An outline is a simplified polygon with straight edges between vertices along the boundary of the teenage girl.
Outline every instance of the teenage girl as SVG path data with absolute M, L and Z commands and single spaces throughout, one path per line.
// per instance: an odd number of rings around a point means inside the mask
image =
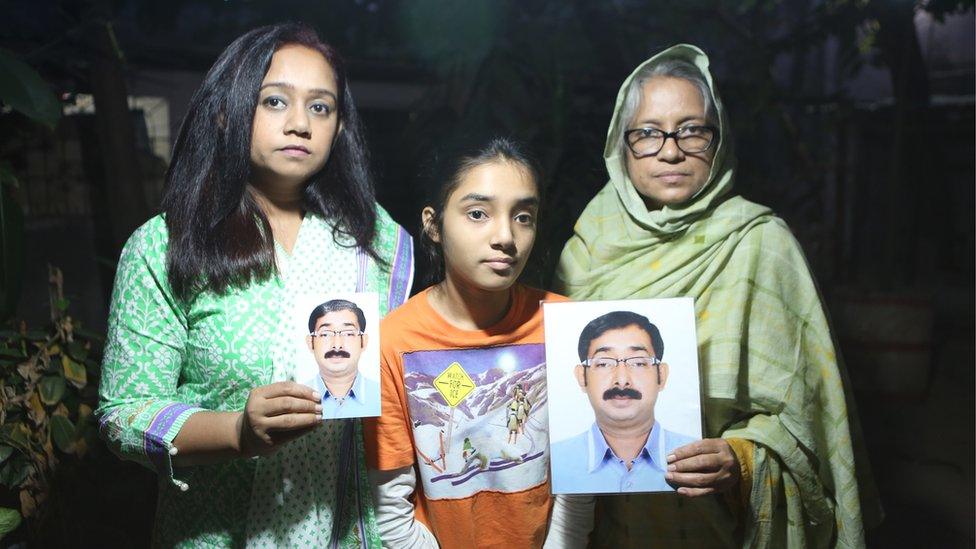
M 377 520 L 384 545 L 395 547 L 533 547 L 584 544 L 590 521 L 589 506 L 573 517 L 573 500 L 555 500 L 550 494 L 545 372 L 541 301 L 565 298 L 517 283 L 535 241 L 540 206 L 539 177 L 535 164 L 509 139 L 495 138 L 456 146 L 453 152 L 436 156 L 427 172 L 429 187 L 438 191 L 422 212 L 421 241 L 436 271 L 436 282 L 387 317 L 381 325 L 382 416 L 366 422 L 367 461 L 377 493 Z M 524 412 L 515 437 L 510 436 L 511 407 L 514 400 L 541 403 Z

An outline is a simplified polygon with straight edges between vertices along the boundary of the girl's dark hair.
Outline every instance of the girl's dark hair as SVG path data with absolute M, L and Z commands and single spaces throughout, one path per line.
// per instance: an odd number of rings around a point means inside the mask
M 443 213 L 449 197 L 461 182 L 465 175 L 478 166 L 501 161 L 513 162 L 522 166 L 529 174 L 541 196 L 540 172 L 537 162 L 526 152 L 521 144 L 511 138 L 494 136 L 483 138 L 476 136 L 468 136 L 453 139 L 451 144 L 434 153 L 424 167 L 421 177 L 428 192 L 424 207 L 431 207 L 435 213 L 430 222 L 420 228 L 420 247 L 427 265 L 427 285 L 443 281 L 445 265 L 441 246 L 430 237 L 430 231 L 434 230 L 439 234 L 443 234 Z
M 375 259 L 379 259 L 373 247 L 376 219 L 374 188 L 359 120 L 348 86 L 343 60 L 333 48 L 320 40 L 315 31 L 304 24 L 288 23 L 257 28 L 239 37 L 223 51 L 192 98 L 174 146 L 173 158 L 167 173 L 162 208 L 169 233 L 167 262 L 169 282 L 178 298 L 187 300 L 200 291 L 226 292 L 229 287 L 240 287 L 254 281 L 267 279 L 276 271 L 273 236 L 269 221 L 246 187 L 251 177 L 250 152 L 252 123 L 259 97 L 259 89 L 275 51 L 285 44 L 298 44 L 320 52 L 335 72 L 339 91 L 338 114 L 342 126 L 325 167 L 308 179 L 303 192 L 304 210 L 334 221 L 333 237 L 337 243 L 351 241 Z

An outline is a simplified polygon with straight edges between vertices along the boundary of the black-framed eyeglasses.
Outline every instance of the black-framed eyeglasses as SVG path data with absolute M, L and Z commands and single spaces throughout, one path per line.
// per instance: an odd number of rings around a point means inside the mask
M 668 138 L 673 138 L 678 148 L 685 153 L 693 154 L 707 151 L 712 146 L 718 131 L 714 126 L 694 125 L 680 127 L 671 133 L 655 128 L 638 128 L 624 131 L 624 139 L 628 147 L 637 157 L 654 156 L 660 152 Z
M 364 332 L 355 330 L 337 330 L 321 329 L 316 332 L 309 333 L 311 337 L 334 338 L 338 338 L 345 340 L 364 335 Z
M 646 369 L 652 366 L 656 367 L 660 365 L 661 361 L 655 357 L 651 356 L 637 356 L 620 359 L 612 357 L 590 357 L 582 364 L 586 367 L 601 371 L 610 371 L 615 369 L 618 365 L 622 363 L 632 370 L 637 371 Z

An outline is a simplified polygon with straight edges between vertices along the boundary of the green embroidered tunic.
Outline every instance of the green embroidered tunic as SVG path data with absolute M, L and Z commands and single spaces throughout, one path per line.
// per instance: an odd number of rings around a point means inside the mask
M 187 304 L 174 297 L 166 276 L 167 228 L 158 215 L 137 230 L 124 247 L 116 275 L 103 368 L 98 414 L 102 435 L 117 454 L 157 470 L 161 480 L 153 542 L 155 546 L 222 547 L 295 545 L 368 547 L 379 546 L 362 456 L 362 437 L 358 421 L 333 421 L 266 458 L 238 459 L 222 464 L 174 469 L 168 450 L 187 417 L 200 410 L 242 411 L 251 388 L 290 378 L 295 362 L 285 329 L 293 298 L 306 292 L 378 291 L 382 316 L 409 296 L 413 265 L 411 237 L 379 207 L 375 247 L 387 265 L 380 265 L 354 247 L 337 245 L 330 222 L 313 215 L 305 216 L 291 255 L 277 248 L 278 276 L 221 294 L 202 293 Z

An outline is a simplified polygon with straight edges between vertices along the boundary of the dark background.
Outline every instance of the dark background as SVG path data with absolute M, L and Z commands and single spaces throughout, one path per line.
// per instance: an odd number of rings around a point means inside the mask
M 0 185 L 23 213 L 23 247 L 5 245 L 3 263 L 23 266 L 18 276 L 4 278 L 5 314 L 41 330 L 49 321 L 48 264 L 62 268 L 71 317 L 90 331 L 103 334 L 116 259 L 127 235 L 156 212 L 170 150 L 191 95 L 216 57 L 235 37 L 255 26 L 289 20 L 308 21 L 349 60 L 352 90 L 367 130 L 380 203 L 415 236 L 424 193 L 414 173 L 429 149 L 467 127 L 500 128 L 528 142 L 544 164 L 546 196 L 542 225 L 525 281 L 545 288 L 575 219 L 607 178 L 601 155 L 616 91 L 636 64 L 675 42 L 695 43 L 708 53 L 721 95 L 730 112 L 739 164 L 736 189 L 748 199 L 771 206 L 787 221 L 802 244 L 824 294 L 851 378 L 886 519 L 868 534 L 872 546 L 973 546 L 974 534 L 974 249 L 974 90 L 974 18 L 972 1 L 835 0 L 509 1 L 359 0 L 304 2 L 84 0 L 0 4 L 0 49 L 33 67 L 60 101 L 61 118 L 47 127 L 9 107 L 0 110 L 0 163 L 19 183 Z M 82 459 L 64 459 L 52 477 L 45 506 L 2 543 L 27 540 L 36 545 L 146 545 L 151 527 L 156 484 L 153 475 L 96 447 Z

